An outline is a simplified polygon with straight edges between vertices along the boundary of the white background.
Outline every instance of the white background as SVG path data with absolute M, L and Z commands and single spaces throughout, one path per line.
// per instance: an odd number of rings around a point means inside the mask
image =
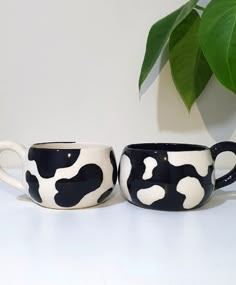
M 181 5 L 185 0 L 40 0 L 0 0 L 0 140 L 13 140 L 29 146 L 35 142 L 61 140 L 96 141 L 113 145 L 118 159 L 124 145 L 134 142 L 149 141 L 191 142 L 211 145 L 220 140 L 236 140 L 236 96 L 225 90 L 213 79 L 189 115 L 172 82 L 168 63 L 164 68 L 159 78 L 139 101 L 138 80 L 148 32 L 152 24 Z M 0 238 L 0 283 L 6 285 L 88 284 L 97 285 L 143 284 L 154 285 L 201 284 L 206 285 L 235 284 L 235 243 L 236 233 L 232 218 L 236 214 L 234 185 L 225 192 L 220 189 L 203 208 L 195 211 L 177 213 L 145 210 L 128 204 L 119 196 L 96 208 L 79 211 L 56 211 L 40 208 L 17 190 L 0 183 L 0 223 L 2 228 Z M 1 163 L 9 167 L 18 165 L 15 156 L 1 155 Z M 232 166 L 234 158 L 227 155 L 220 159 L 219 164 L 222 168 Z
M 0 32 L 1 36 L 0 59 L 0 139 L 17 141 L 29 146 L 34 142 L 66 140 L 101 142 L 113 145 L 118 159 L 124 146 L 129 143 L 146 141 L 155 142 L 184 142 L 205 144 L 209 146 L 220 140 L 235 140 L 236 106 L 236 96 L 223 88 L 213 79 L 201 97 L 194 106 L 189 115 L 175 88 L 171 79 L 169 64 L 165 66 L 158 78 L 139 101 L 138 86 L 138 79 L 145 49 L 147 34 L 152 24 L 178 7 L 186 1 L 180 0 L 165 1 L 161 0 L 50 0 L 0 0 Z M 17 164 L 15 157 L 5 154 L 0 158 L 6 166 L 13 166 Z M 224 168 L 233 165 L 233 157 L 228 155 L 221 158 L 219 165 Z

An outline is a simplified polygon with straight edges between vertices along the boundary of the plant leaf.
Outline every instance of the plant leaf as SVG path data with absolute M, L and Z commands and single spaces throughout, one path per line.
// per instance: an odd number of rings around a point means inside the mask
M 212 70 L 216 76 L 219 81 L 227 88 L 236 93 L 236 0 L 212 0 L 205 10 L 202 16 L 200 27 L 200 44 L 202 48 L 204 54 Z
M 169 46 L 169 57 L 172 75 L 175 85 L 183 100 L 188 110 L 190 110 L 194 101 L 198 98 L 212 76 L 212 72 L 201 50 L 199 43 L 199 38 L 198 36 L 201 18 L 200 17 L 196 10 L 192 10 L 192 11 L 175 29 L 172 33 L 170 37 Z
M 180 22 L 188 15 L 199 0 L 189 0 L 186 4 L 182 6 L 177 10 L 173 12 L 153 25 L 150 30 L 149 33 L 146 46 L 146 50 L 141 70 L 139 81 L 139 90 L 142 84 L 145 80 L 156 62 L 162 50 L 166 44 L 169 38 L 171 33 Z

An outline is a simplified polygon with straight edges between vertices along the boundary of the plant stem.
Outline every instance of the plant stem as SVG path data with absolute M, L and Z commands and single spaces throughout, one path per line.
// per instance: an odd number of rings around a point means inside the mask
M 205 8 L 199 5 L 196 5 L 195 8 L 199 10 L 204 11 L 205 9 Z

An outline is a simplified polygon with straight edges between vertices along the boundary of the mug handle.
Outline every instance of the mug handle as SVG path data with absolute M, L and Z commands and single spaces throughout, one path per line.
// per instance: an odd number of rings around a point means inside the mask
M 218 155 L 223 152 L 227 151 L 234 152 L 232 153 L 236 154 L 236 143 L 229 141 L 224 141 L 226 142 L 221 142 L 216 144 L 211 147 L 211 153 L 214 161 L 215 161 Z M 215 190 L 219 189 L 229 185 L 235 182 L 236 180 L 236 164 L 233 169 L 228 173 L 222 177 L 221 177 L 217 179 L 216 180 Z
M 4 151 L 9 150 L 14 152 L 24 161 L 25 161 L 27 154 L 26 148 L 22 145 L 9 141 L 4 141 L 0 142 L 0 153 Z M 25 188 L 23 182 L 10 175 L 0 166 L 0 180 L 22 191 L 23 192 L 25 192 Z

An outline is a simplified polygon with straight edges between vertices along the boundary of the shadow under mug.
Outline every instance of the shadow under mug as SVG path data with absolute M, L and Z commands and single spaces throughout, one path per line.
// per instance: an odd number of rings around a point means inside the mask
M 10 175 L 0 168 L 0 180 L 1 180 L 29 195 L 34 202 L 44 207 L 56 209 L 70 209 L 90 207 L 103 202 L 110 197 L 117 179 L 117 169 L 115 157 L 112 147 L 98 144 L 88 144 L 68 142 L 66 143 L 43 143 L 35 144 L 28 150 L 23 146 L 12 142 L 6 141 L 0 143 L 0 151 L 9 150 L 16 152 L 22 159 L 24 163 L 24 174 L 23 181 L 20 181 Z
M 215 179 L 215 170 L 214 163 L 218 155 L 223 152 L 228 151 L 232 152 L 236 155 L 236 143 L 232 142 L 221 142 L 209 148 L 205 146 L 186 144 L 151 143 L 135 144 L 129 145 L 125 148 L 121 157 L 119 168 L 119 181 L 122 194 L 130 203 L 141 207 L 159 210 L 177 211 L 197 208 L 203 205 L 211 195 L 214 190 L 228 185 L 236 181 L 236 166 L 229 173 L 218 179 Z

